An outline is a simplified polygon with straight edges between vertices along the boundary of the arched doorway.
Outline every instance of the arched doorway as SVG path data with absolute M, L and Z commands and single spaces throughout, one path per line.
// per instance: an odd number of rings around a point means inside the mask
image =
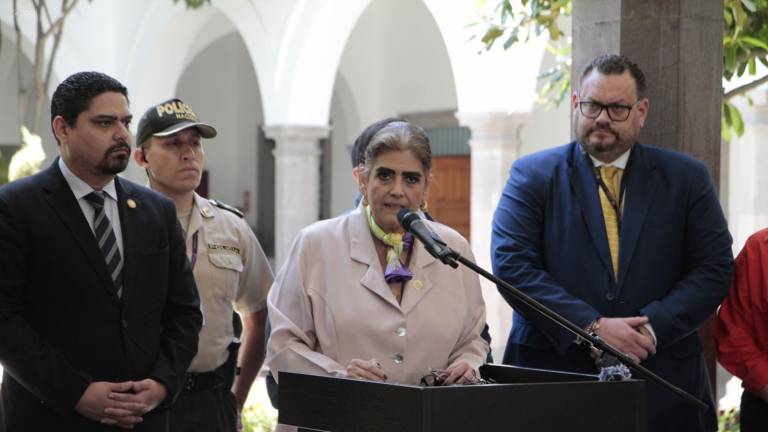
M 262 105 L 256 73 L 244 42 L 240 35 L 223 15 L 217 14 L 212 20 L 218 26 L 229 26 L 230 30 L 197 51 L 188 61 L 178 80 L 175 94 L 193 107 L 201 120 L 212 124 L 218 129 L 219 135 L 206 143 L 206 186 L 210 197 L 240 208 L 268 254 L 272 254 L 274 242 L 274 161 L 270 145 L 264 137 L 261 129 L 264 121 Z M 210 31 L 207 25 L 202 31 Z
M 355 137 L 369 124 L 376 120 L 391 116 L 404 117 L 427 129 L 459 126 L 453 115 L 457 106 L 456 89 L 452 69 L 441 33 L 430 11 L 423 2 L 410 0 L 373 0 L 362 13 L 349 36 L 338 67 L 331 108 L 330 119 L 333 129 L 329 146 L 331 150 L 325 157 L 324 163 L 335 168 L 323 170 L 327 178 L 323 195 L 330 203 L 330 217 L 352 207 L 356 186 L 350 176 L 351 165 L 350 150 Z M 433 140 L 433 150 L 440 148 L 444 143 Z M 469 215 L 469 199 L 464 210 L 468 225 Z M 463 157 L 468 158 L 468 148 Z

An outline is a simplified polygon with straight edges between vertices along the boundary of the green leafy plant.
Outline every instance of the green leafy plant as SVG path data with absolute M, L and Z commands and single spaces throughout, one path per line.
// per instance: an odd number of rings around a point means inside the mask
M 478 2 L 481 21 L 470 24 L 470 27 L 482 25 L 480 41 L 486 50 L 491 50 L 498 40 L 503 40 L 503 49 L 507 50 L 516 44 L 529 42 L 531 38 L 546 34 L 548 38 L 546 49 L 555 59 L 555 65 L 541 73 L 537 78 L 543 81 L 537 102 L 551 108 L 557 106 L 569 97 L 571 81 L 571 43 L 562 30 L 558 22 L 561 16 L 572 16 L 572 0 L 501 0 L 492 8 L 487 8 L 488 2 L 484 0 Z
M 0 187 L 8 182 L 8 168 L 9 162 L 5 160 L 5 158 L 0 153 Z
M 250 405 L 246 405 L 242 412 L 243 422 L 243 432 L 271 432 L 277 422 L 277 415 L 275 410 L 260 403 Z
M 480 21 L 469 26 L 483 26 L 476 36 L 481 35 L 480 40 L 486 50 L 491 50 L 497 41 L 502 40 L 504 50 L 518 43 L 527 43 L 533 35 L 547 34 L 549 39 L 548 51 L 555 57 L 556 65 L 538 76 L 544 83 L 540 91 L 540 101 L 555 106 L 567 99 L 571 82 L 570 43 L 558 24 L 558 18 L 572 15 L 572 0 L 496 0 L 495 7 L 488 9 L 485 0 L 478 1 L 480 11 L 491 10 L 487 13 L 480 12 Z M 722 123 L 723 139 L 730 139 L 733 133 L 740 137 L 744 131 L 744 123 L 740 112 L 732 102 L 733 98 L 740 96 L 768 81 L 768 0 L 723 0 L 724 13 L 723 62 L 723 76 L 727 81 L 747 75 L 755 78 L 745 84 L 739 85 L 723 94 Z M 766 67 L 759 70 L 758 63 Z
M 211 4 L 211 0 L 183 0 L 185 4 L 186 4 L 187 8 L 196 9 L 197 9 L 207 4 Z M 182 1 L 182 0 L 173 0 L 173 3 L 176 4 Z
M 718 432 L 740 432 L 740 413 L 738 407 L 735 407 L 728 410 L 720 410 L 718 418 Z

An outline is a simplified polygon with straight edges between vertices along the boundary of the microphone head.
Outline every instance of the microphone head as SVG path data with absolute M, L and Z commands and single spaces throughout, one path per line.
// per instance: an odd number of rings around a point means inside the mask
M 411 224 L 415 221 L 421 219 L 417 213 L 411 211 L 409 208 L 403 207 L 398 211 L 397 216 L 398 223 L 407 231 L 410 231 Z

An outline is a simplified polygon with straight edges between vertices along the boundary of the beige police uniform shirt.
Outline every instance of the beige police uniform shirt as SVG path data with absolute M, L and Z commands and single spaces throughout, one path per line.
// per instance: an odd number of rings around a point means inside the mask
M 193 272 L 201 300 L 205 323 L 199 335 L 198 351 L 189 368 L 189 372 L 207 372 L 215 369 L 226 361 L 228 354 L 227 348 L 234 338 L 232 323 L 233 309 L 242 314 L 254 313 L 265 308 L 267 294 L 273 280 L 273 274 L 266 257 L 252 230 L 245 220 L 232 212 L 218 207 L 195 193 L 193 207 L 186 233 L 187 254 L 192 260 L 194 236 L 197 232 L 197 251 Z
M 395 298 L 386 282 L 362 206 L 350 214 L 313 224 L 301 231 L 296 239 L 268 297 L 269 314 L 272 331 L 268 345 L 266 361 L 276 377 L 278 371 L 285 371 L 344 376 L 350 359 L 378 359 L 390 382 L 416 384 L 432 368 L 443 369 L 464 360 L 477 369 L 484 361 L 489 347 L 480 335 L 485 322 L 485 309 L 478 276 L 464 266 L 454 269 L 443 264 L 430 255 L 419 241 L 415 242 L 409 266 L 414 278 L 406 283 L 400 304 Z M 466 240 L 455 231 L 441 224 L 427 222 L 431 229 L 463 256 L 472 259 L 472 253 Z

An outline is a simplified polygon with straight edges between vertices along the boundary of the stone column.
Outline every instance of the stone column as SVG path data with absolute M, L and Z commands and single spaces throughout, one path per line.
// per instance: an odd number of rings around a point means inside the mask
M 275 149 L 273 153 L 275 157 L 275 272 L 281 267 L 296 235 L 301 229 L 319 219 L 319 169 L 321 150 L 318 142 L 329 135 L 330 128 L 326 126 L 307 126 L 292 125 L 288 126 L 269 126 L 264 128 L 266 137 L 275 141 Z
M 587 63 L 598 54 L 615 53 L 624 55 L 640 65 L 646 76 L 648 97 L 650 101 L 649 117 L 639 139 L 643 142 L 687 153 L 705 163 L 717 186 L 719 182 L 721 141 L 721 121 L 723 50 L 723 0 L 573 0 L 573 84 L 577 87 L 580 72 Z M 711 380 L 715 382 L 715 352 L 711 318 L 700 329 Z
M 648 97 L 650 101 L 649 116 L 639 141 L 687 153 L 706 163 L 717 185 L 720 170 L 722 81 L 723 59 L 722 43 L 723 33 L 723 2 L 719 0 L 573 0 L 573 83 L 576 88 L 581 70 L 595 56 L 606 53 L 619 53 L 638 63 L 646 75 Z
M 491 272 L 490 242 L 492 217 L 507 179 L 509 170 L 514 160 L 518 158 L 521 145 L 520 131 L 529 119 L 529 114 L 509 113 L 495 111 L 475 113 L 456 113 L 459 123 L 472 131 L 469 142 L 471 153 L 471 230 L 472 248 L 478 265 Z M 511 324 L 511 309 L 499 294 L 495 286 L 481 277 L 481 283 L 487 310 L 487 321 L 491 330 L 494 359 L 500 361 Z

